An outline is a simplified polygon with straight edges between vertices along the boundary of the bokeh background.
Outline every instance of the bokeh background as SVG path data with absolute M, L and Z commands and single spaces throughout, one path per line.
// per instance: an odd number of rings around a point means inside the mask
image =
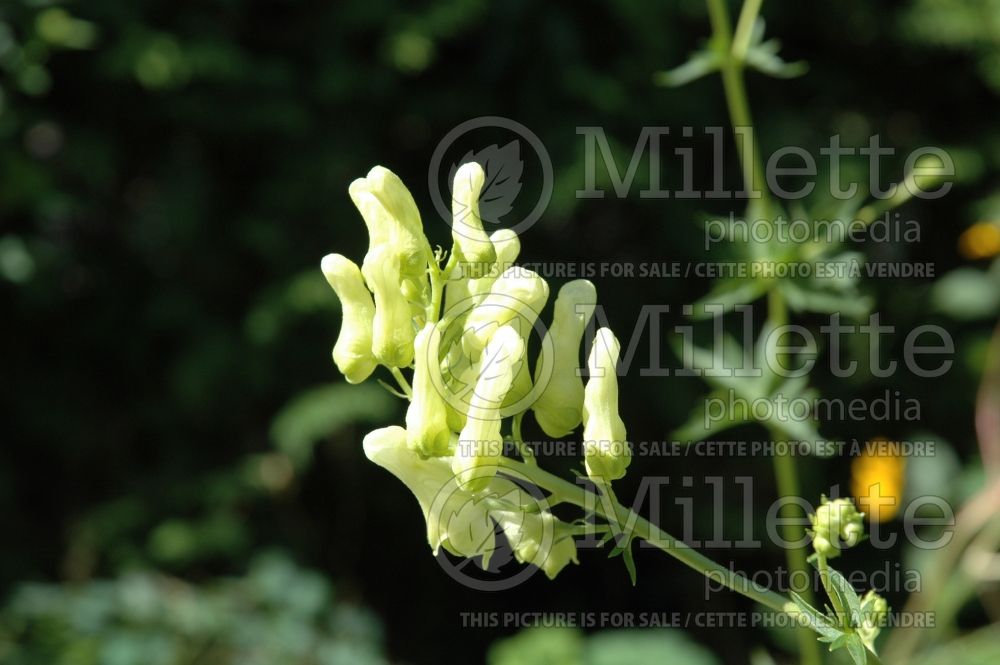
M 420 512 L 402 484 L 364 459 L 359 442 L 370 428 L 402 420 L 403 405 L 373 382 L 348 388 L 328 358 L 339 326 L 339 305 L 318 270 L 320 256 L 333 250 L 360 260 L 368 241 L 346 186 L 376 163 L 392 168 L 411 186 L 432 242 L 446 243 L 449 228 L 434 215 L 426 182 L 430 155 L 448 129 L 486 113 L 514 118 L 538 134 L 553 160 L 556 187 L 546 215 L 522 237 L 524 261 L 703 261 L 701 218 L 730 211 L 730 202 L 627 199 L 582 200 L 584 144 L 576 126 L 603 126 L 623 167 L 643 125 L 726 125 L 728 116 L 717 76 L 675 90 L 656 86 L 653 74 L 681 63 L 710 33 L 703 4 L 692 0 L 588 2 L 209 0 L 205 2 L 4 0 L 0 5 L 0 297 L 2 301 L 0 408 L 0 663 L 291 663 L 594 662 L 749 662 L 765 649 L 783 663 L 795 647 L 788 633 L 717 628 L 585 635 L 567 630 L 519 634 L 513 628 L 461 628 L 461 612 L 697 611 L 706 607 L 703 579 L 657 551 L 637 551 L 639 585 L 632 587 L 621 563 L 593 550 L 551 582 L 538 575 L 511 591 L 484 595 L 448 579 L 427 549 Z M 920 145 L 944 146 L 957 161 L 956 185 L 944 200 L 907 202 L 899 212 L 920 222 L 920 243 L 860 244 L 856 249 L 880 259 L 934 263 L 937 278 L 864 282 L 884 320 L 906 330 L 925 322 L 945 326 L 956 340 L 955 366 L 941 379 L 812 376 L 824 395 L 874 397 L 895 389 L 922 402 L 922 420 L 821 424 L 829 439 L 934 439 L 938 455 L 890 464 L 899 496 L 932 493 L 959 505 L 987 484 L 981 452 L 999 444 L 976 434 L 975 417 L 997 412 L 989 388 L 977 403 L 1000 299 L 1000 231 L 1000 4 L 992 0 L 845 1 L 834 3 L 764 3 L 768 34 L 782 39 L 784 57 L 809 63 L 807 75 L 787 81 L 749 74 L 751 102 L 765 152 L 789 143 L 817 152 L 833 133 L 855 147 L 877 133 L 904 155 Z M 622 382 L 622 413 L 634 440 L 662 440 L 681 425 L 708 388 L 697 380 L 632 375 Z M 596 280 L 613 327 L 628 334 L 643 303 L 669 304 L 674 312 L 710 290 L 706 280 Z M 957 637 L 972 656 L 999 642 L 988 627 L 1000 606 L 995 583 L 973 577 L 945 603 L 948 621 L 934 643 Z M 630 479 L 645 473 L 753 475 L 758 506 L 775 494 L 769 459 L 636 459 Z M 813 494 L 852 484 L 851 459 L 801 459 L 802 484 Z M 895 571 L 924 564 L 902 545 L 886 553 L 863 548 L 843 556 L 843 569 Z M 773 570 L 785 561 L 780 549 L 709 552 L 743 570 Z M 697 534 L 711 535 L 711 488 L 684 490 L 698 505 Z M 752 609 L 743 598 L 722 592 L 707 605 L 720 611 Z M 743 499 L 732 484 L 723 506 L 739 526 Z M 680 531 L 682 515 L 663 509 L 663 527 Z M 764 431 L 748 426 L 730 438 L 762 438 Z M 677 181 L 677 161 L 665 161 L 665 180 Z M 906 593 L 890 587 L 890 604 L 902 608 Z M 627 478 L 618 494 L 629 497 L 637 482 Z M 898 359 L 902 340 L 884 351 Z

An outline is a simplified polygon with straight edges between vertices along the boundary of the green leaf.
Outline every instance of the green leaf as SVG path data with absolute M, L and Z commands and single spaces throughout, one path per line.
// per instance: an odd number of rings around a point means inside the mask
M 695 346 L 682 336 L 677 335 L 670 338 L 672 348 L 687 370 L 700 370 L 705 381 L 711 385 L 724 390 L 731 390 L 737 395 L 750 401 L 768 395 L 764 387 L 767 380 L 765 372 L 761 371 L 761 376 L 740 376 L 736 374 L 735 369 L 751 370 L 752 358 L 748 359 L 741 345 L 731 335 L 723 335 L 721 340 L 713 343 L 716 348 L 708 349 Z
M 654 82 L 658 85 L 669 87 L 679 87 L 719 70 L 722 60 L 719 54 L 713 50 L 708 49 L 692 53 L 687 61 L 675 68 L 654 74 Z
M 771 39 L 764 43 L 765 23 L 764 18 L 759 18 L 753 23 L 749 47 L 743 57 L 744 63 L 748 66 L 761 72 L 779 78 L 790 78 L 800 76 L 808 70 L 807 64 L 801 61 L 792 63 L 786 62 L 777 55 L 781 45 L 777 39 Z
M 814 281 L 797 283 L 789 280 L 783 280 L 779 286 L 789 307 L 796 312 L 813 312 L 825 314 L 833 314 L 838 313 L 850 318 L 859 318 L 868 314 L 872 307 L 873 302 L 871 298 L 857 293 L 833 293 L 824 290 Z
M 849 618 L 852 626 L 859 626 L 862 621 L 861 607 L 859 598 L 856 592 L 852 586 L 843 575 L 831 567 L 828 567 L 829 580 L 834 592 L 839 598 L 841 607 L 846 608 L 849 614 Z
M 372 383 L 354 386 L 343 383 L 336 383 L 311 388 L 301 393 L 285 405 L 272 420 L 271 437 L 277 447 L 288 455 L 296 465 L 301 465 L 308 461 L 314 444 L 350 424 L 357 422 L 376 422 L 385 420 L 391 416 L 396 400 L 380 387 Z
M 692 411 L 687 421 L 671 433 L 671 440 L 683 443 L 692 443 L 705 440 L 717 433 L 744 423 L 749 422 L 749 415 L 744 408 L 741 413 L 732 413 L 728 409 L 723 418 L 716 418 L 714 413 L 709 419 L 708 406 L 714 400 L 721 400 L 724 405 L 728 402 L 728 393 L 723 390 L 716 390 L 704 398 Z
M 702 320 L 712 318 L 730 311 L 738 305 L 752 303 L 761 297 L 769 290 L 771 283 L 765 280 L 736 278 L 722 280 L 707 294 L 693 304 L 691 318 L 695 320 Z M 705 308 L 706 305 L 722 305 L 721 309 L 715 307 L 710 311 Z
M 846 648 L 855 665 L 866 665 L 868 658 L 868 653 L 857 633 L 851 633 L 846 642 Z
M 788 79 L 804 75 L 808 70 L 808 65 L 805 61 L 787 62 L 777 55 L 781 43 L 776 40 L 770 40 L 758 46 L 749 48 L 744 59 L 747 66 L 760 72 L 776 78 Z
M 994 316 L 1000 308 L 1000 281 L 992 274 L 972 268 L 960 268 L 946 274 L 932 285 L 930 293 L 930 303 L 935 310 L 959 320 L 972 320 Z
M 623 559 L 633 587 L 637 585 L 637 572 L 630 540 L 623 553 Z
M 790 591 L 790 595 L 794 603 L 803 613 L 807 621 L 808 626 L 820 635 L 826 641 L 834 641 L 843 635 L 843 631 L 839 629 L 834 621 L 831 617 L 825 615 L 812 606 L 794 591 Z

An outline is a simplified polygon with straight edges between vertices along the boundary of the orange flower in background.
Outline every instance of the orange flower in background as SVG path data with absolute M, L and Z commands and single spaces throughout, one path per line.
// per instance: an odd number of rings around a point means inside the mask
M 1000 254 L 1000 223 L 994 222 L 980 222 L 973 225 L 963 232 L 958 241 L 959 250 L 962 256 L 971 260 L 990 258 Z
M 852 462 L 852 493 L 859 507 L 871 521 L 885 522 L 894 518 L 898 512 L 902 503 L 905 486 L 906 458 L 902 455 L 899 443 L 882 438 L 876 438 L 869 442 Z

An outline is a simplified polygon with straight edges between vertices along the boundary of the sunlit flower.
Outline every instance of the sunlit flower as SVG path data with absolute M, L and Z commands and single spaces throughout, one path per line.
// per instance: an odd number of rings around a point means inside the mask
M 584 386 L 579 371 L 580 345 L 586 326 L 596 307 L 596 288 L 587 280 L 575 280 L 564 285 L 560 290 L 554 306 L 553 321 L 547 332 L 547 342 L 543 344 L 535 369 L 535 382 L 544 381 L 544 389 L 532 407 L 537 421 L 545 433 L 553 437 L 565 436 L 579 426 L 582 421 Z
M 588 359 L 589 378 L 585 387 L 583 409 L 585 465 L 588 476 L 593 479 L 608 482 L 623 477 L 631 460 L 631 451 L 626 438 L 625 426 L 618 413 L 618 388 L 616 368 L 620 352 L 620 344 L 608 327 L 597 331 Z
M 544 571 L 549 578 L 553 579 L 570 562 L 577 563 L 575 543 L 566 525 L 547 512 L 542 513 L 511 510 L 495 510 L 491 514 L 503 530 L 518 562 L 535 565 Z
M 495 548 L 494 528 L 487 511 L 488 506 L 460 487 L 447 458 L 424 458 L 408 447 L 406 431 L 397 425 L 374 430 L 365 437 L 363 444 L 365 455 L 373 462 L 389 471 L 407 486 L 417 499 L 426 521 L 428 541 L 435 555 L 442 546 L 456 556 L 469 557 L 480 555 L 484 557 L 483 566 L 487 566 L 489 556 Z
M 341 330 L 332 353 L 333 359 L 338 369 L 350 383 L 360 383 L 369 377 L 377 365 L 372 349 L 372 333 L 375 308 L 371 295 L 366 287 L 360 270 L 356 264 L 340 254 L 330 254 L 323 258 L 321 265 L 322 271 L 341 302 L 342 320 Z
M 524 344 L 519 334 L 509 326 L 503 326 L 490 339 L 483 354 L 475 390 L 470 399 L 466 422 L 460 434 L 451 469 L 469 489 L 482 489 L 495 472 L 503 450 L 500 408 L 513 383 L 516 365 L 520 363 L 524 350 Z
M 460 250 L 462 257 L 466 262 L 470 277 L 480 277 L 496 262 L 496 253 L 493 245 L 483 228 L 479 207 L 479 198 L 485 179 L 485 174 L 481 166 L 474 162 L 463 164 L 456 172 L 453 183 L 452 219 L 452 233 L 454 241 Z
M 536 273 L 525 268 L 513 267 L 506 270 L 494 283 L 485 299 L 475 306 L 464 321 L 462 342 L 463 350 L 473 360 L 477 359 L 488 341 L 500 327 L 513 323 L 522 335 L 528 335 L 538 315 L 544 307 L 549 295 L 549 285 Z
M 438 362 L 440 331 L 434 323 L 428 322 L 416 337 L 414 345 L 414 370 L 413 374 L 412 399 L 406 415 L 406 425 L 409 447 L 423 456 L 439 457 L 449 454 L 449 445 L 451 434 L 448 424 L 446 405 L 441 390 L 440 368 Z

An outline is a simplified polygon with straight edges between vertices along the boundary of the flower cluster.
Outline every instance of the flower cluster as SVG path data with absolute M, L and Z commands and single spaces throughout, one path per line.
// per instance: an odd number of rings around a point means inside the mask
M 370 433 L 363 442 L 366 456 L 398 477 L 416 496 L 426 518 L 430 545 L 463 557 L 481 556 L 485 568 L 493 547 L 494 522 L 503 531 L 519 561 L 537 565 L 552 577 L 576 556 L 571 526 L 559 520 L 500 471 L 509 439 L 503 432 L 503 423 L 511 417 L 518 422 L 529 409 L 546 435 L 562 438 L 582 425 L 587 476 L 603 487 L 624 475 L 631 458 L 625 428 L 618 412 L 617 364 L 621 346 L 609 328 L 598 329 L 587 355 L 588 380 L 585 385 L 579 371 L 581 344 L 597 303 L 596 288 L 587 280 L 570 281 L 558 291 L 550 326 L 538 322 L 549 298 L 549 284 L 535 272 L 514 264 L 521 247 L 517 234 L 505 228 L 487 235 L 479 213 L 479 199 L 486 175 L 477 163 L 466 163 L 456 171 L 452 192 L 452 252 L 431 249 L 414 198 L 396 175 L 380 166 L 350 185 L 349 192 L 368 229 L 370 244 L 361 266 L 336 253 L 322 259 L 322 271 L 342 302 L 342 329 L 333 350 L 333 361 L 351 384 L 369 378 L 380 364 L 390 370 L 409 400 L 404 427 L 386 427 Z M 529 348 L 535 329 L 541 330 L 541 347 L 531 370 Z M 401 369 L 413 372 L 408 382 Z

